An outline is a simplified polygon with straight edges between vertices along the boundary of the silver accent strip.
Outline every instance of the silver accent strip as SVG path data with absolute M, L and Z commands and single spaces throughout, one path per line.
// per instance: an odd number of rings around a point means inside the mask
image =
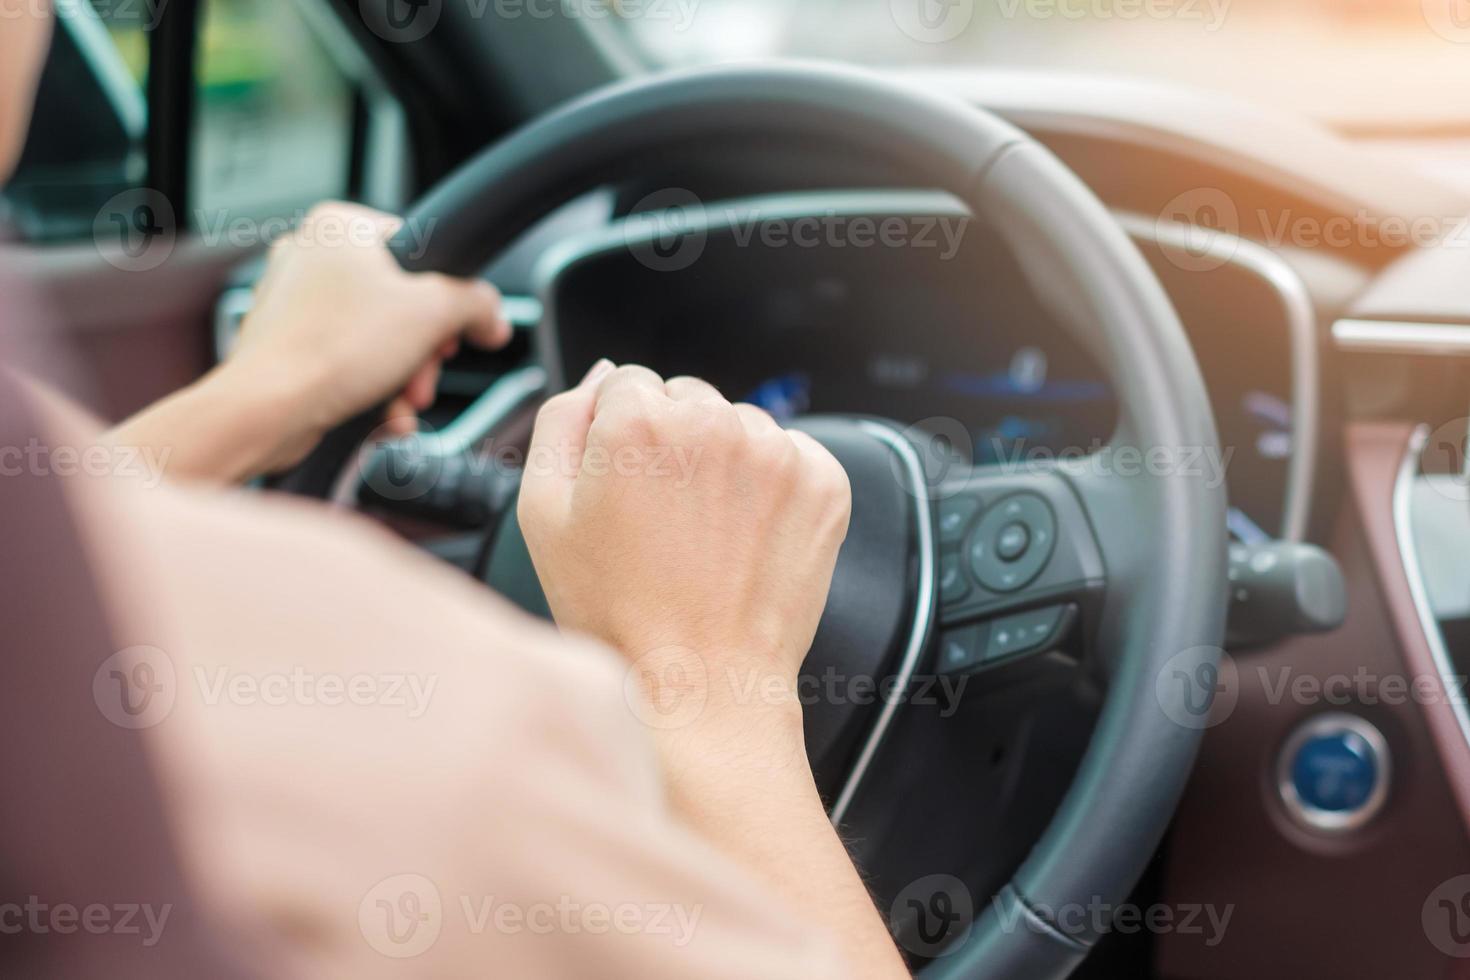
M 1355 715 L 1333 711 L 1312 717 L 1297 727 L 1282 745 L 1278 755 L 1276 772 L 1278 794 L 1287 811 L 1296 821 L 1309 829 L 1334 834 L 1360 829 L 1371 821 L 1382 809 L 1388 799 L 1393 771 L 1389 746 L 1381 732 L 1369 722 Z M 1299 797 L 1292 774 L 1293 763 L 1300 748 L 1313 738 L 1346 732 L 1356 734 L 1366 741 L 1374 754 L 1379 776 L 1373 791 L 1361 807 L 1352 811 L 1329 811 L 1312 806 Z
M 1292 452 L 1288 464 L 1281 537 L 1289 541 L 1304 541 L 1307 534 L 1318 453 L 1321 372 L 1316 309 L 1302 277 L 1287 262 L 1269 248 L 1239 236 L 1216 232 L 1201 236 L 1187 225 L 1171 221 L 1153 221 L 1136 214 L 1120 213 L 1116 216 L 1131 237 L 1150 239 L 1165 248 L 1186 250 L 1196 262 L 1202 254 L 1225 264 L 1233 264 L 1266 282 L 1280 297 L 1289 331 L 1292 356 Z
M 501 375 L 462 413 L 437 433 L 424 433 L 419 436 L 422 451 L 445 457 L 467 452 L 521 406 L 546 390 L 548 373 L 540 366 L 526 366 Z
M 892 690 L 869 734 L 831 810 L 830 818 L 834 826 L 843 820 L 895 717 L 901 702 L 905 698 L 924 649 L 934 617 L 937 550 L 924 470 L 916 450 L 903 434 L 890 426 L 863 419 L 858 424 L 862 430 L 887 445 L 901 461 L 908 476 L 915 500 L 916 528 L 919 551 L 919 578 L 914 619 Z
M 1452 692 L 1448 699 L 1463 737 L 1470 743 L 1470 714 L 1436 618 L 1434 614 L 1424 580 L 1413 533 L 1412 510 L 1413 488 L 1419 474 L 1419 461 L 1431 431 L 1429 425 L 1420 425 L 1413 431 L 1396 477 L 1392 501 L 1395 534 L 1409 591 L 1421 629 L 1445 691 Z
M 1368 320 L 1345 318 L 1336 321 L 1332 327 L 1332 335 L 1337 348 L 1344 351 L 1363 353 L 1386 353 L 1437 356 L 1470 356 L 1470 325 Z

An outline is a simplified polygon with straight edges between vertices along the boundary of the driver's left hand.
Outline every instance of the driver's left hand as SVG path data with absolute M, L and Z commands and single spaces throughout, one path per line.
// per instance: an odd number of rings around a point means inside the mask
M 387 401 L 390 432 L 412 432 L 417 414 L 433 402 L 441 361 L 454 353 L 461 336 L 482 347 L 497 348 L 511 337 L 498 290 L 483 280 L 460 280 L 433 273 L 404 272 L 384 244 L 402 224 L 401 219 L 360 206 L 332 202 L 313 209 L 299 228 L 272 245 L 267 271 L 257 288 L 255 306 L 244 322 L 238 346 L 223 368 L 232 389 L 281 391 L 295 409 L 280 414 L 285 425 L 264 466 L 276 470 L 299 462 L 327 430 L 379 402 Z

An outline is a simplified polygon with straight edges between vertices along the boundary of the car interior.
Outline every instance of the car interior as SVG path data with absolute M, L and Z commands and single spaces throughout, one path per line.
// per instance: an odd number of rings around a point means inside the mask
M 849 471 L 854 518 L 807 666 L 806 744 L 830 813 L 912 969 L 921 977 L 1422 978 L 1462 976 L 1470 953 L 1470 562 L 1470 113 L 1470 26 L 1452 0 L 1083 2 L 652 0 L 642 3 L 421 0 L 91 0 L 61 6 L 26 154 L 2 199 L 4 261 L 40 287 L 89 378 L 71 392 L 104 419 L 120 419 L 198 378 L 231 352 L 270 241 L 321 199 L 348 199 L 407 216 L 390 248 L 407 269 L 484 276 L 502 291 L 516 336 L 495 353 L 465 347 L 448 363 L 419 437 L 374 439 L 375 416 L 346 423 L 300 466 L 256 487 L 355 508 L 538 616 L 550 617 L 516 519 L 515 498 L 537 408 L 603 357 L 702 378 L 818 438 Z

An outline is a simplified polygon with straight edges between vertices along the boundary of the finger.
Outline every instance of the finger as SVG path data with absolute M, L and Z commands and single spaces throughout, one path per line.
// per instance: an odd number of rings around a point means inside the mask
M 835 460 L 828 449 L 808 433 L 797 429 L 785 430 L 802 455 L 816 461 Z
M 687 376 L 680 376 L 669 379 L 664 385 L 667 395 L 676 401 L 712 401 L 728 405 L 727 399 L 711 384 L 701 379 Z
M 394 398 L 385 409 L 385 428 L 388 434 L 393 437 L 404 437 L 412 435 L 418 431 L 418 421 L 414 407 L 401 395 Z
M 620 366 L 603 376 L 599 383 L 594 408 L 594 417 L 613 407 L 647 404 L 650 399 L 666 402 L 670 400 L 666 391 L 664 379 L 646 366 L 628 364 Z
M 780 427 L 769 413 L 757 406 L 747 403 L 738 403 L 734 407 L 743 427 L 748 435 L 757 436 L 768 434 L 775 431 L 779 431 Z
M 600 381 L 615 369 L 613 363 L 604 359 L 594 364 L 578 386 L 558 394 L 544 403 L 537 416 L 522 482 L 522 499 L 533 502 L 552 500 L 562 505 L 569 499 L 571 486 L 585 450 L 588 432 L 591 426 Z
M 475 345 L 488 349 L 498 349 L 508 342 L 512 334 L 512 327 L 504 313 L 501 294 L 494 286 L 483 280 L 459 280 L 439 277 L 440 283 L 449 290 L 451 298 L 451 334 L 446 339 L 455 338 L 462 335 Z
M 427 410 L 435 401 L 437 386 L 441 373 L 441 363 L 436 357 L 423 365 L 410 379 L 404 389 L 402 397 L 418 411 Z

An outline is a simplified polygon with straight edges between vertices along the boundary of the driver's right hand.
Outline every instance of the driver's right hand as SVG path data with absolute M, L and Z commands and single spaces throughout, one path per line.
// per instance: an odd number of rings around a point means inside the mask
M 783 430 L 763 409 L 726 400 L 711 384 L 690 377 L 666 380 L 645 367 L 602 361 L 575 388 L 549 399 L 538 417 L 519 503 L 520 523 L 557 624 L 602 639 L 639 666 L 639 674 L 653 681 L 652 697 L 688 694 L 658 690 L 660 681 L 700 684 L 706 720 L 732 711 L 747 717 L 756 705 L 799 720 L 795 683 L 824 607 L 837 555 L 847 531 L 851 500 L 846 472 L 828 451 L 804 432 Z

